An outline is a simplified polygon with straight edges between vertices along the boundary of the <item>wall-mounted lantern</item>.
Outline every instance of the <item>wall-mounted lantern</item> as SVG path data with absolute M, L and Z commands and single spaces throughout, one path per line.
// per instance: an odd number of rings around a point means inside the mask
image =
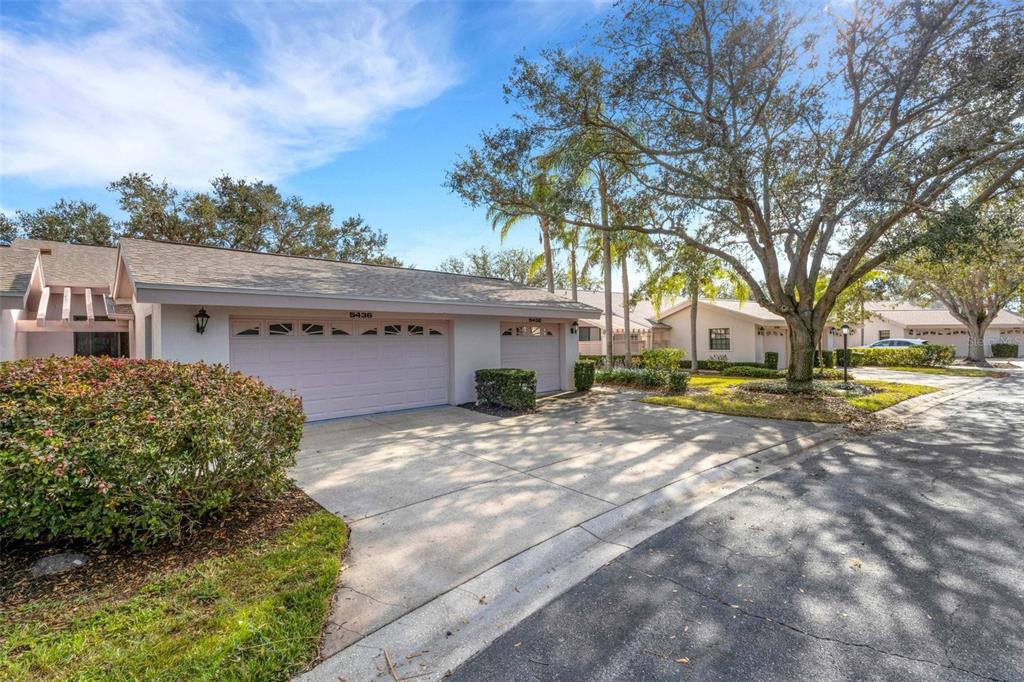
M 196 324 L 196 332 L 200 334 L 204 333 L 208 322 L 210 318 L 204 308 L 201 308 L 195 316 Z
M 578 334 L 579 326 L 578 321 L 574 321 L 571 323 L 570 328 L 570 333 L 574 335 Z

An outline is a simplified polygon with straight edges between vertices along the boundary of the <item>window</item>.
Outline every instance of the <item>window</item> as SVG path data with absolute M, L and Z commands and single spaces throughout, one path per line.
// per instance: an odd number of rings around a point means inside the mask
M 579 329 L 579 341 L 599 341 L 601 338 L 601 329 L 596 327 L 582 326 Z
M 445 334 L 439 329 L 431 327 L 429 330 L 428 334 L 431 336 L 442 336 Z
M 378 335 L 378 329 L 376 323 L 364 323 L 359 325 L 359 335 Z
M 331 336 L 350 336 L 352 333 L 352 325 L 345 323 L 331 323 Z
M 127 332 L 75 332 L 74 337 L 74 355 L 91 356 L 129 357 L 129 340 Z
M 422 325 L 417 325 L 413 324 L 407 326 L 407 331 L 410 336 L 424 336 L 424 329 Z
M 878 335 L 879 340 L 889 339 L 891 335 L 891 330 L 879 330 Z
M 302 323 L 301 327 L 303 335 L 314 336 L 324 336 L 324 325 L 320 323 Z
M 389 336 L 401 335 L 401 325 L 395 324 L 384 325 L 384 335 Z
M 283 322 L 281 323 L 271 323 L 268 328 L 269 334 L 271 336 L 292 335 L 293 327 L 293 323 L 289 322 Z
M 513 334 L 513 328 L 511 327 L 508 327 L 504 328 L 501 334 L 503 336 L 512 336 Z
M 709 350 L 730 350 L 730 328 L 713 328 L 709 330 Z
M 233 321 L 232 326 L 233 336 L 259 336 L 261 333 L 261 324 L 257 321 Z

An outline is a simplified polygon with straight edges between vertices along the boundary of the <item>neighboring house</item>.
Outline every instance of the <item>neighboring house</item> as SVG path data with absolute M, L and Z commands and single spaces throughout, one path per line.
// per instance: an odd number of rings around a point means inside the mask
M 357 264 L 125 238 L 116 249 L 17 239 L 0 257 L 0 359 L 78 354 L 98 354 L 224 364 L 301 395 L 310 420 L 442 404 L 459 404 L 475 400 L 474 375 L 476 369 L 505 366 L 536 369 L 540 393 L 573 388 L 572 369 L 578 352 L 577 319 L 597 319 L 599 310 L 543 291 L 496 279 L 412 269 Z M 198 329 L 204 315 L 208 316 L 201 334 Z
M 779 353 L 779 368 L 786 368 L 789 362 L 787 327 L 783 318 L 752 301 L 740 303 L 734 299 L 700 300 L 697 323 L 697 360 L 726 357 L 730 361 L 764 361 L 764 352 L 773 351 Z M 946 344 L 955 346 L 958 357 L 967 355 L 967 330 L 944 308 L 926 308 L 904 303 L 876 302 L 866 305 L 873 316 L 862 328 L 855 326 L 848 340 L 849 346 L 866 345 L 883 338 L 921 338 L 932 344 Z M 660 316 L 655 316 L 650 304 L 639 303 L 635 313 L 644 345 L 634 347 L 678 347 L 690 352 L 690 301 L 686 300 L 662 311 Z M 985 337 L 986 354 L 991 355 L 991 344 L 1001 342 L 1018 343 L 1024 356 L 1024 318 L 1003 310 L 996 318 Z M 604 350 L 599 338 L 587 341 L 585 331 L 580 337 L 580 354 L 600 355 Z M 830 328 L 824 334 L 822 348 L 827 349 L 841 348 L 844 341 L 838 329 Z M 586 302 L 603 308 L 603 293 L 586 291 Z M 617 331 L 621 329 L 621 307 L 616 307 L 614 317 Z M 589 320 L 580 325 L 598 325 L 598 320 Z M 614 353 L 621 354 L 621 342 Z
M 632 354 L 638 354 L 646 348 L 664 347 L 667 343 L 669 327 L 658 322 L 653 305 L 648 301 L 638 301 L 630 311 L 630 349 Z M 603 339 L 605 332 L 605 301 L 603 292 L 579 290 L 577 295 L 578 301 L 599 309 L 602 313 L 598 319 L 580 320 L 579 351 L 580 355 L 602 355 L 605 351 Z M 623 355 L 625 351 L 625 323 L 621 292 L 612 292 L 613 355 Z M 571 290 L 556 290 L 556 294 L 570 298 Z

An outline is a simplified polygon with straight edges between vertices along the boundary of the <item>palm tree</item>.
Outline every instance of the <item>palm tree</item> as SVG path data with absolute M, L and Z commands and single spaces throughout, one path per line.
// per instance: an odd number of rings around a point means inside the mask
M 539 225 L 541 242 L 543 246 L 543 255 L 547 290 L 552 293 L 555 289 L 554 276 L 553 251 L 551 242 L 554 226 L 551 219 L 546 214 L 532 214 L 524 213 L 517 207 L 498 205 L 491 205 L 487 212 L 487 219 L 492 223 L 492 228 L 499 231 L 500 239 L 502 244 L 513 228 L 524 220 L 532 218 L 537 218 Z M 553 190 L 548 176 L 544 171 L 540 171 L 534 177 L 531 189 L 533 199 L 539 203 L 547 201 L 551 196 Z
M 650 270 L 649 254 L 652 247 L 652 241 L 649 235 L 631 230 L 622 230 L 614 234 L 611 241 L 612 250 L 620 267 L 622 280 L 623 312 L 625 342 L 624 361 L 627 367 L 632 365 L 631 344 L 631 322 L 630 317 L 631 299 L 628 272 L 628 266 L 630 258 L 646 269 Z
M 734 292 L 741 305 L 749 296 L 749 289 L 744 281 L 727 267 L 721 260 L 690 246 L 682 246 L 669 258 L 663 258 L 658 266 L 650 272 L 643 288 L 648 294 L 655 310 L 659 313 L 666 298 L 674 298 L 684 292 L 689 293 L 691 371 L 698 372 L 697 343 L 697 323 L 700 298 L 713 301 L 727 291 Z
M 578 265 L 578 256 L 581 245 L 581 240 L 584 236 L 584 229 L 576 225 L 571 225 L 561 222 L 554 231 L 554 237 L 560 246 L 567 254 L 569 283 L 572 301 L 578 301 L 578 290 L 581 277 L 581 271 Z M 586 275 L 586 268 L 582 269 L 582 275 Z

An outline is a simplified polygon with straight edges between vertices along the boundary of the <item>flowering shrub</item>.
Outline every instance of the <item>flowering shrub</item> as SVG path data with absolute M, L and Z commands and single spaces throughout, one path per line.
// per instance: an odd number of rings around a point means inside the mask
M 646 349 L 641 352 L 639 363 L 640 367 L 650 369 L 667 371 L 670 372 L 678 370 L 681 366 L 686 354 L 684 350 L 680 348 L 660 348 L 658 349 Z
M 127 543 L 139 549 L 165 539 L 178 539 L 209 519 L 223 515 L 241 500 L 278 493 L 286 483 L 284 468 L 294 462 L 304 422 L 300 398 L 280 394 L 257 380 L 228 370 L 225 366 L 88 357 L 68 357 L 0 363 L 0 538 L 31 540 L 75 539 L 101 545 Z

